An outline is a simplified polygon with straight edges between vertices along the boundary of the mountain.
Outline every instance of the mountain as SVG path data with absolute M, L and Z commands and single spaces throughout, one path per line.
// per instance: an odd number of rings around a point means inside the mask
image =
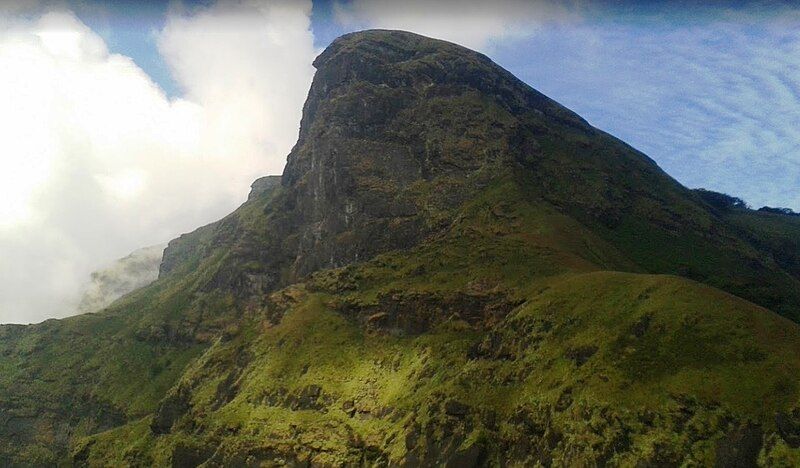
M 164 252 L 157 281 L 118 300 L 104 311 L 36 325 L 0 327 L 0 464 L 229 466 L 320 465 L 637 465 L 796 466 L 800 461 L 800 327 L 799 218 L 721 206 L 705 194 L 682 187 L 647 157 L 523 83 L 484 56 L 456 45 L 404 32 L 372 30 L 346 35 L 333 42 L 313 63 L 317 70 L 304 108 L 299 137 L 282 176 L 258 179 L 246 203 L 227 217 L 171 241 Z

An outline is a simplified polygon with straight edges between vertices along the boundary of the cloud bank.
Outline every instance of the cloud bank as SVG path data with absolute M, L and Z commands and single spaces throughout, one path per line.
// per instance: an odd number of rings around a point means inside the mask
M 466 1 L 450 0 L 431 1 L 421 0 L 394 1 L 390 0 L 351 0 L 346 2 L 336 2 L 334 8 L 336 20 L 348 29 L 380 28 L 405 30 L 457 43 L 467 47 L 485 52 L 496 42 L 523 38 L 535 33 L 541 24 L 567 21 L 578 17 L 571 2 L 562 2 L 527 0 Z
M 166 244 L 139 249 L 103 268 L 92 273 L 90 282 L 86 285 L 81 295 L 76 311 L 81 314 L 100 311 L 110 305 L 116 300 L 126 294 L 150 284 L 157 279 L 162 257 Z
M 233 2 L 192 10 L 172 9 L 159 39 L 159 48 L 185 94 L 179 99 L 169 99 L 130 58 L 110 53 L 102 39 L 66 9 L 52 10 L 33 17 L 5 17 L 0 27 L 0 149 L 0 323 L 24 323 L 72 314 L 80 291 L 91 271 L 144 245 L 160 243 L 226 214 L 245 199 L 250 182 L 258 176 L 280 172 L 298 131 L 301 109 L 313 72 L 311 65 L 315 53 L 309 19 L 311 2 Z

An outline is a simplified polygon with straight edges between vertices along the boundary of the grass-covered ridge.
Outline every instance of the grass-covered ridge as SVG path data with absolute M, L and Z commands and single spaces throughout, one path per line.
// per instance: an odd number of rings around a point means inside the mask
M 670 464 L 742 460 L 770 465 L 797 462 L 793 436 L 777 427 L 775 414 L 790 414 L 799 397 L 795 376 L 800 372 L 800 331 L 796 325 L 770 311 L 706 285 L 675 276 L 607 271 L 632 267 L 604 241 L 548 205 L 526 203 L 513 182 L 498 183 L 467 205 L 447 234 L 412 249 L 384 254 L 364 263 L 319 272 L 306 281 L 272 294 L 265 318 L 246 321 L 235 333 L 220 339 L 189 368 L 153 416 L 80 441 L 72 452 L 77 459 L 96 465 L 193 463 L 228 464 L 290 460 L 328 464 L 391 462 L 415 464 L 439 461 L 569 465 L 602 462 L 625 465 L 645 460 Z
M 765 309 L 709 287 L 679 277 L 602 271 L 565 273 L 545 278 L 508 271 L 508 277 L 523 280 L 512 284 L 479 255 L 451 257 L 430 247 L 408 254 L 383 256 L 365 264 L 317 274 L 310 282 L 275 294 L 276 307 L 283 308 L 281 321 L 249 321 L 235 337 L 215 343 L 190 369 L 172 392 L 182 400 L 182 410 L 165 434 L 154 434 L 149 419 L 83 440 L 74 453 L 91 464 L 209 462 L 213 464 L 254 463 L 280 459 L 336 464 L 387 461 L 413 463 L 443 459 L 570 465 L 603 461 L 626 465 L 639 461 L 712 464 L 742 443 L 736 436 L 759 441 L 744 457 L 752 461 L 794 463 L 796 454 L 776 432 L 775 415 L 795 406 L 799 392 L 794 378 L 800 371 L 800 332 L 794 324 Z M 458 293 L 479 297 L 501 292 L 514 304 L 507 314 L 488 325 L 473 319 L 473 310 L 447 309 L 447 301 Z M 369 319 L 383 310 L 401 315 L 421 313 L 420 306 L 404 309 L 403 301 L 420 295 L 433 298 L 426 313 L 450 312 L 429 323 L 430 329 L 407 331 Z M 456 266 L 469 281 L 436 281 Z M 476 252 L 502 242 L 487 237 L 472 239 Z M 366 319 L 354 311 L 375 305 Z

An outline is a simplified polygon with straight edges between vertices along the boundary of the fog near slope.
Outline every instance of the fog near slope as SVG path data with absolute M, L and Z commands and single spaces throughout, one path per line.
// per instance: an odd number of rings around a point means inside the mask
M 84 286 L 77 308 L 77 313 L 90 313 L 99 311 L 110 305 L 116 300 L 128 293 L 148 285 L 158 278 L 159 268 L 166 245 L 162 244 L 138 249 L 127 256 L 115 261 L 110 265 L 91 274 L 90 282 Z
M 142 246 L 164 242 L 228 214 L 246 199 L 249 184 L 262 175 L 280 173 L 288 153 L 297 138 L 301 109 L 314 71 L 311 63 L 316 53 L 310 28 L 311 1 L 280 0 L 267 3 L 241 0 L 199 5 L 183 11 L 176 2 L 162 31 L 153 31 L 161 54 L 182 90 L 182 97 L 169 98 L 130 57 L 110 52 L 103 39 L 65 7 L 50 7 L 20 15 L 0 9 L 0 169 L 0 323 L 29 323 L 73 314 L 81 301 L 80 293 L 90 273 Z

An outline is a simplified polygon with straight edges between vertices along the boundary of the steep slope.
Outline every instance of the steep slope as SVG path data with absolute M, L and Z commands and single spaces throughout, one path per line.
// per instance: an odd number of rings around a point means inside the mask
M 254 465 L 287 462 L 324 464 L 447 463 L 457 467 L 480 464 L 557 465 L 675 465 L 685 463 L 736 465 L 797 463 L 798 433 L 793 409 L 798 397 L 800 335 L 797 326 L 769 311 L 716 289 L 676 277 L 600 271 L 598 265 L 615 259 L 585 259 L 609 246 L 555 209 L 525 203 L 514 182 L 494 185 L 466 206 L 448 234 L 407 251 L 381 255 L 370 261 L 315 274 L 308 281 L 271 294 L 268 316 L 242 322 L 237 330 L 216 343 L 187 371 L 153 415 L 80 442 L 72 452 L 76 460 L 93 464 Z
M 28 326 L 0 325 L 0 466 L 51 466 L 65 457 L 72 441 L 78 437 L 110 428 L 152 413 L 189 363 L 196 358 L 229 326 L 248 313 L 235 307 L 234 297 L 230 292 L 201 290 L 213 279 L 221 256 L 217 254 L 208 257 L 179 250 L 182 238 L 171 242 L 170 255 L 182 255 L 182 264 L 172 270 L 173 274 L 122 298 L 103 311 Z M 249 212 L 260 211 L 262 206 L 247 202 L 235 213 L 188 236 L 198 252 L 219 225 L 235 224 Z M 268 199 L 270 191 L 254 187 L 252 199 Z M 161 264 L 162 271 L 168 266 L 171 257 L 167 256 Z
M 0 463 L 9 464 L 52 463 L 69 453 L 74 462 L 94 464 L 249 464 L 290 462 L 351 463 L 440 461 L 461 465 L 499 461 L 506 456 L 519 463 L 567 464 L 698 463 L 792 463 L 800 440 L 797 380 L 800 330 L 791 320 L 800 318 L 799 272 L 773 252 L 772 240 L 797 232 L 775 224 L 777 234 L 747 229 L 663 173 L 654 162 L 516 79 L 484 56 L 455 45 L 403 32 L 367 31 L 338 38 L 315 62 L 317 70 L 304 110 L 298 142 L 290 154 L 283 177 L 257 180 L 248 201 L 230 216 L 169 242 L 157 281 L 99 313 L 27 327 L 0 327 Z

